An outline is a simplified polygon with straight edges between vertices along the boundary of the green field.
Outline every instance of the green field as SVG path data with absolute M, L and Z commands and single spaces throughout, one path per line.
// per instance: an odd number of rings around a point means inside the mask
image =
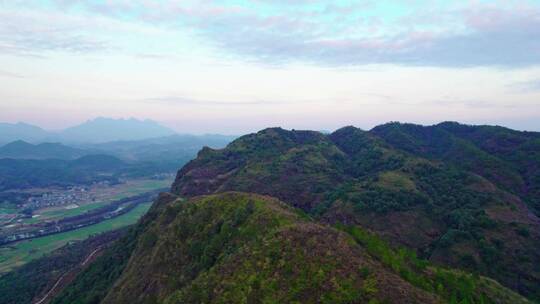
M 11 270 L 15 267 L 26 263 L 33 259 L 38 258 L 50 252 L 63 246 L 71 241 L 82 240 L 92 235 L 107 231 L 113 230 L 119 228 L 135 223 L 150 207 L 152 203 L 145 203 L 138 206 L 124 215 L 90 226 L 71 231 L 20 242 L 11 245 L 0 247 L 0 274 Z
M 17 209 L 15 208 L 0 208 L 0 214 L 12 214 L 17 212 Z
M 47 219 L 51 219 L 69 217 L 79 215 L 91 210 L 101 207 L 105 206 L 110 202 L 108 201 L 104 202 L 101 202 L 86 204 L 73 209 L 67 209 L 63 208 L 59 209 L 48 210 L 41 213 L 36 213 L 42 216 L 39 218 L 33 218 L 34 222 L 37 219 L 42 220 Z M 31 222 L 29 219 L 27 222 Z

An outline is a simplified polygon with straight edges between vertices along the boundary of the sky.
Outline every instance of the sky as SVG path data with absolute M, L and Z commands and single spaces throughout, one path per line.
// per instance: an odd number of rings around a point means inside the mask
M 390 121 L 432 124 L 444 121 L 456 121 L 472 124 L 498 124 L 516 129 L 540 131 L 540 1 L 432 1 L 410 0 L 395 1 L 295 0 L 146 0 L 136 1 L 42 0 L 0 0 L 0 122 L 22 121 L 53 130 L 67 127 L 95 117 L 152 119 L 183 133 L 208 133 L 241 134 L 273 126 L 295 129 L 333 130 L 348 124 L 366 129 Z

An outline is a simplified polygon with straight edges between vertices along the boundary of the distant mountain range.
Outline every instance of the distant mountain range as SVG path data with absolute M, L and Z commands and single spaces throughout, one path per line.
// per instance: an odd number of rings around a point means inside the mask
M 177 134 L 169 136 L 141 140 L 123 141 L 119 141 L 83 146 L 86 148 L 98 150 L 104 153 L 115 155 L 126 160 L 152 161 L 167 160 L 172 160 L 182 158 L 188 160 L 194 158 L 199 150 L 205 146 L 215 148 L 223 148 L 230 142 L 236 138 L 236 136 L 216 135 L 188 135 Z
M 123 140 L 137 140 L 174 135 L 176 132 L 155 122 L 150 120 L 124 119 L 118 119 L 104 118 L 100 117 L 66 129 L 61 131 L 55 132 L 47 131 L 35 126 L 24 123 L 8 124 L 10 123 L 0 123 L 0 144 L 4 144 L 18 140 L 22 140 L 33 143 L 53 142 L 72 143 L 100 143 Z
M 73 147 L 59 143 L 50 143 L 32 144 L 22 140 L 17 140 L 0 147 L 0 159 L 5 158 L 35 160 L 51 159 L 72 160 L 87 155 L 103 154 L 114 156 L 128 162 L 140 161 L 163 162 L 174 162 L 172 169 L 177 169 L 178 166 L 196 157 L 198 151 L 204 147 L 219 148 L 223 148 L 230 142 L 236 138 L 234 136 L 214 135 L 199 135 L 201 136 L 176 134 L 169 136 L 141 140 L 121 141 L 116 141 L 104 143 L 78 145 L 77 147 Z
M 80 149 L 69 147 L 59 143 L 45 143 L 34 145 L 21 140 L 18 140 L 0 147 L 0 158 L 27 159 L 66 159 L 64 160 L 74 159 L 91 153 L 87 151 Z
M 15 124 L 4 123 L 0 123 L 0 143 L 7 143 L 18 140 L 22 140 L 30 142 L 39 142 L 44 141 L 52 135 L 52 133 L 46 131 L 36 126 L 35 126 L 20 122 Z
M 94 143 L 99 143 L 122 140 L 138 140 L 158 137 L 169 136 L 177 133 L 173 130 L 160 125 L 156 122 L 150 120 L 124 119 L 96 118 L 96 119 L 88 121 L 80 125 L 63 130 L 60 137 L 62 141 L 69 142 Z

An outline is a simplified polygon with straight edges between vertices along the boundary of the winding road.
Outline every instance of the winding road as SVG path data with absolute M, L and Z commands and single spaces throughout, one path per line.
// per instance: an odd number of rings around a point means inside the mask
M 77 266 L 63 274 L 56 282 L 50 290 L 39 300 L 33 303 L 36 304 L 41 304 L 45 302 L 51 295 L 60 284 L 68 275 L 82 269 L 95 255 L 96 253 L 102 249 L 102 246 L 99 246 L 89 254 L 80 265 Z

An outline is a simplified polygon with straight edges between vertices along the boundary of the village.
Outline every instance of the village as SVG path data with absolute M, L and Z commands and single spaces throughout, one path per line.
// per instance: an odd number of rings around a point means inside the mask
M 73 186 L 67 189 L 57 189 L 51 190 L 40 195 L 32 196 L 28 198 L 27 202 L 17 207 L 25 209 L 28 208 L 33 210 L 38 209 L 55 206 L 77 204 L 81 202 L 86 202 L 95 201 L 96 197 L 95 193 L 87 186 Z

